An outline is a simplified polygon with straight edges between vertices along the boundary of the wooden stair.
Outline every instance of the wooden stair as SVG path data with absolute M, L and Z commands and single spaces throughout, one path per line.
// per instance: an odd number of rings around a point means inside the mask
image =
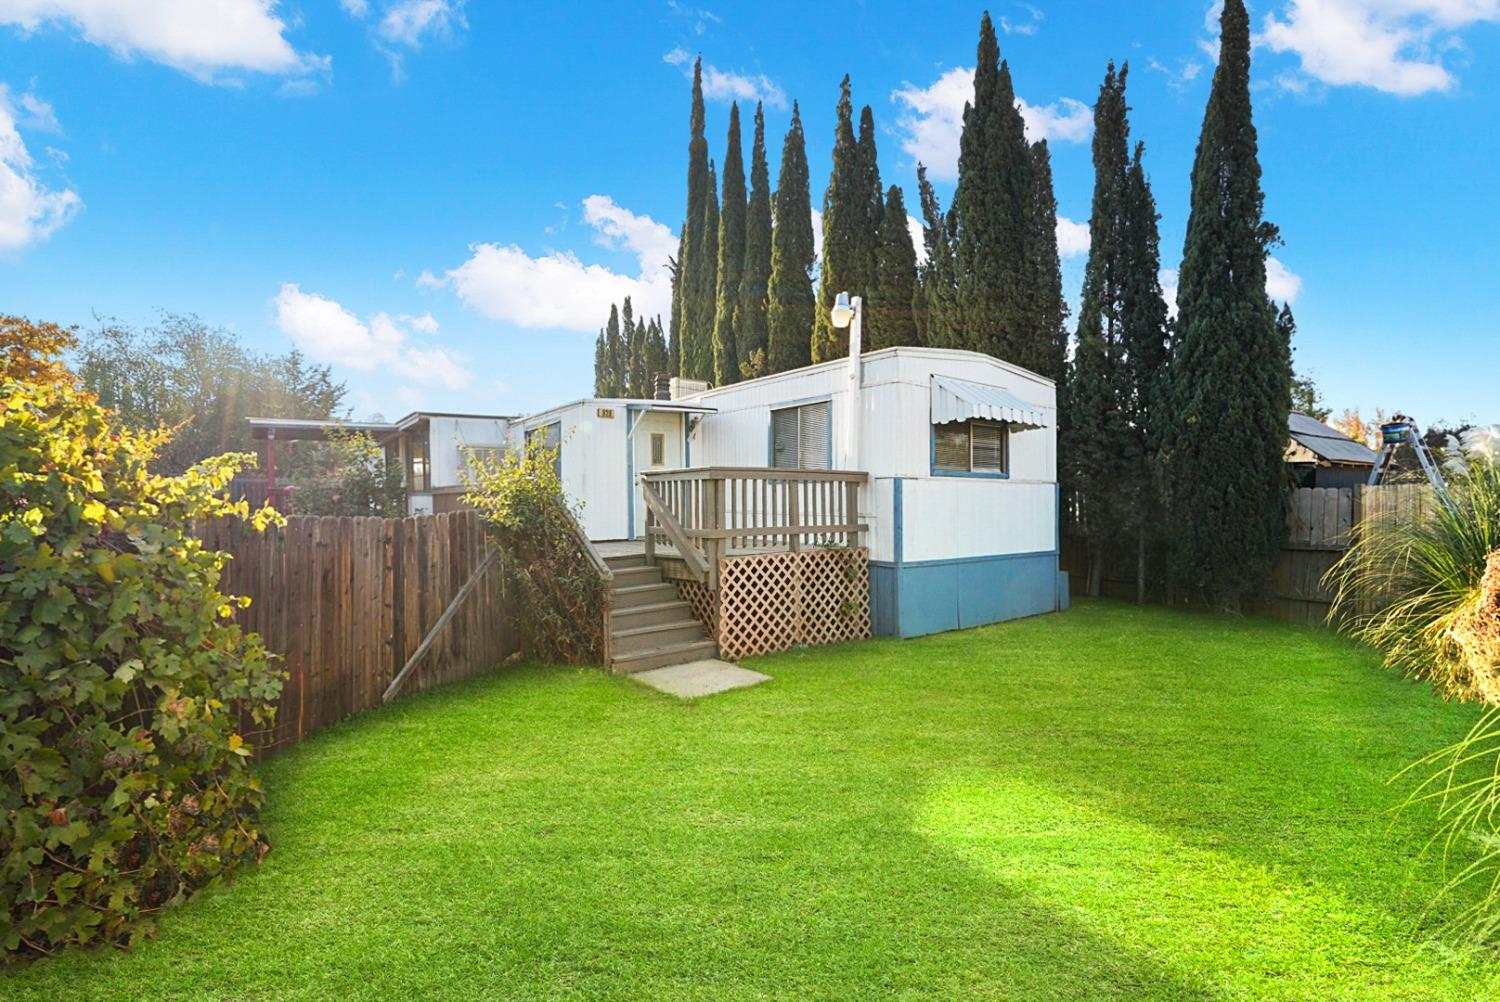
M 643 554 L 604 558 L 614 576 L 613 602 L 610 613 L 611 635 L 611 671 L 628 674 L 717 656 L 716 645 L 671 584 L 664 581 L 658 567 L 647 565 Z

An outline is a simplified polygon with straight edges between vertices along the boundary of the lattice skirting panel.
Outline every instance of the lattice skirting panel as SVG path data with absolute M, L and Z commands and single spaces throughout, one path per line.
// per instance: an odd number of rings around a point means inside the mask
M 731 660 L 785 650 L 798 645 L 821 645 L 866 638 L 872 635 L 867 548 L 823 549 L 730 557 L 720 561 L 720 586 L 716 614 L 718 644 L 721 656 Z M 684 598 L 698 606 L 679 582 Z M 705 596 L 711 593 L 698 585 Z
M 714 594 L 706 584 L 689 580 L 673 579 L 672 582 L 675 586 L 680 598 L 689 604 L 693 616 L 701 622 L 710 636 L 714 636 L 718 633 L 719 611 Z

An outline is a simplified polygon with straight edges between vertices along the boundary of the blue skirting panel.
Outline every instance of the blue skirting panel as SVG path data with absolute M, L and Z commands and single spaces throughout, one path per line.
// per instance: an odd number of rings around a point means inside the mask
M 878 635 L 910 637 L 988 624 L 1057 610 L 1059 586 L 1058 553 L 1054 551 L 906 563 L 870 562 L 873 633 Z

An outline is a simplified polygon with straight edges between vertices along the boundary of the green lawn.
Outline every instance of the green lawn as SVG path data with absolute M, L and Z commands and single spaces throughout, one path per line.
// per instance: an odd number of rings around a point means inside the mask
M 1423 911 L 1441 880 L 1436 860 L 1421 856 L 1423 815 L 1389 813 L 1403 792 L 1386 781 L 1413 758 L 1459 736 L 1475 714 L 1383 672 L 1374 658 L 1322 630 L 1093 603 L 1069 613 L 908 642 L 874 641 L 752 661 L 773 683 L 688 704 L 596 671 L 522 667 L 409 700 L 328 731 L 266 767 L 273 850 L 263 865 L 226 889 L 194 899 L 133 953 L 83 952 L 0 975 L 0 998 L 187 999 L 978 997 L 1026 999 L 1460 999 L 1500 997 L 1499 964 L 1434 945 Z

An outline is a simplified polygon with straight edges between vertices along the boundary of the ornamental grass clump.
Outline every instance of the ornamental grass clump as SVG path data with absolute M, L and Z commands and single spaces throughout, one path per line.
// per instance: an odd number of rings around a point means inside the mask
M 1421 778 L 1407 804 L 1435 803 L 1439 824 L 1434 840 L 1451 862 L 1461 851 L 1471 861 L 1455 867 L 1446 892 L 1478 885 L 1477 898 L 1449 921 L 1454 932 L 1488 945 L 1500 945 L 1500 450 L 1500 429 L 1476 429 L 1450 450 L 1448 498 L 1406 509 L 1362 527 L 1346 554 L 1328 577 L 1335 593 L 1333 617 L 1355 636 L 1381 651 L 1388 666 L 1431 682 L 1444 698 L 1485 703 L 1486 709 L 1465 739 L 1422 758 L 1405 771 Z
M 148 466 L 169 433 L 128 431 L 69 379 L 22 381 L 0 375 L 0 888 L 7 912 L 2 940 L 7 961 L 90 943 L 129 944 L 151 930 L 158 914 L 268 850 L 256 820 L 263 794 L 249 767 L 246 730 L 269 725 L 281 683 L 259 640 L 234 624 L 234 608 L 248 604 L 218 591 L 224 555 L 205 548 L 191 533 L 192 520 L 220 516 L 251 517 L 245 504 L 223 500 L 230 478 L 251 457 L 228 455 L 204 462 L 181 476 L 155 476 Z M 265 509 L 250 519 L 259 528 L 277 516 Z
M 598 664 L 602 658 L 604 591 L 600 576 L 587 554 L 576 511 L 563 490 L 559 474 L 558 448 L 549 448 L 536 436 L 518 450 L 510 450 L 500 457 L 475 457 L 470 460 L 467 477 L 469 489 L 463 500 L 478 511 L 490 537 L 500 549 L 505 580 L 516 609 L 514 621 L 522 651 L 531 659 L 572 664 Z

